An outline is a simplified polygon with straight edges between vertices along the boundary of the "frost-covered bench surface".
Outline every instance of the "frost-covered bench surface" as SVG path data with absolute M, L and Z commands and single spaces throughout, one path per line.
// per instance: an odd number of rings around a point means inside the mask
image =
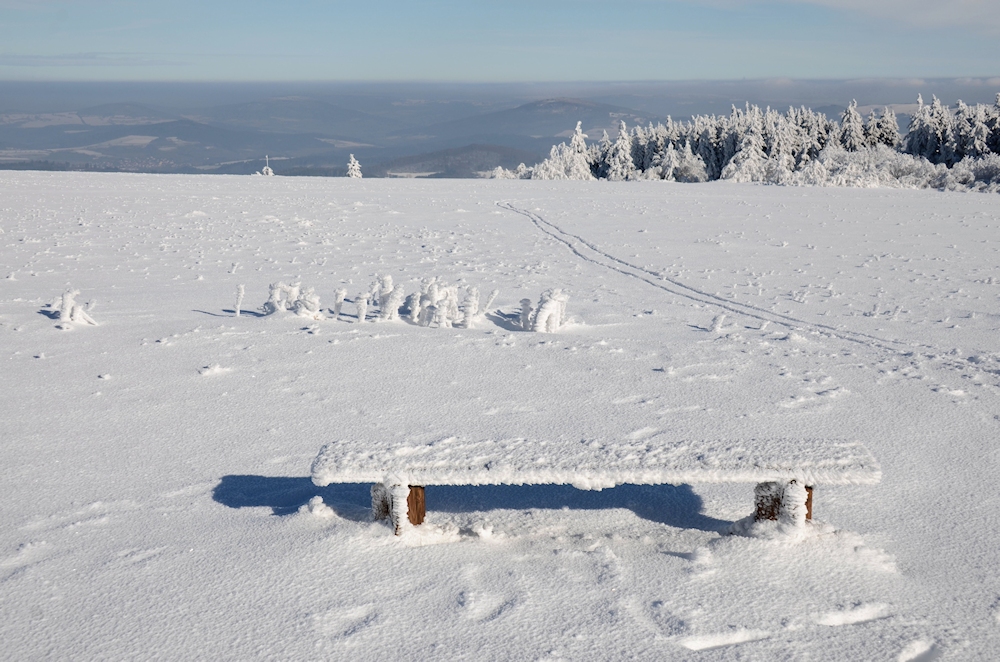
M 852 441 L 802 438 L 765 438 L 736 441 L 661 442 L 541 441 L 518 439 L 469 441 L 453 437 L 426 444 L 389 446 L 373 449 L 360 442 L 341 441 L 325 444 L 312 464 L 312 481 L 320 487 L 335 483 L 373 482 L 373 506 L 376 516 L 390 516 L 398 528 L 406 518 L 415 524 L 423 521 L 423 485 L 569 484 L 581 489 L 601 489 L 623 484 L 758 483 L 758 515 L 762 514 L 762 494 L 775 503 L 763 505 L 764 511 L 780 509 L 781 485 L 796 484 L 807 486 L 811 512 L 811 490 L 814 485 L 874 484 L 882 477 L 877 461 L 862 444 Z M 408 501 L 409 512 L 401 510 Z

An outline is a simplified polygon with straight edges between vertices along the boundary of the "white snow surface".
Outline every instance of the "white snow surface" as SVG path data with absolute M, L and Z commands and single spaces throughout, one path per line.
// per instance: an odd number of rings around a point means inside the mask
M 989 660 L 1000 650 L 1000 349 L 1000 197 L 930 191 L 767 187 L 729 183 L 445 181 L 0 172 L 0 456 L 0 639 L 7 659 L 352 659 Z M 595 492 L 557 485 L 428 486 L 427 523 L 396 537 L 384 522 L 370 522 L 369 483 L 313 485 L 309 468 L 321 446 L 341 441 L 374 458 L 443 443 L 519 445 L 555 468 L 565 448 L 594 443 L 609 449 L 672 448 L 687 442 L 749 447 L 751 440 L 845 440 L 862 443 L 878 461 L 883 479 L 876 485 L 823 485 L 815 489 L 813 534 L 797 539 L 723 535 L 724 529 L 753 511 L 753 486 L 742 484 L 619 485 Z M 349 305 L 339 319 L 256 313 L 273 282 L 304 283 L 329 307 L 341 288 L 353 297 L 386 273 L 409 295 L 428 279 L 500 294 L 472 328 L 426 328 L 402 320 L 358 323 Z M 568 322 L 552 335 L 520 331 L 520 301 L 556 287 L 569 294 Z M 94 324 L 63 331 L 52 298 L 69 289 L 99 303 Z M 237 318 L 232 293 L 243 283 L 246 294 Z

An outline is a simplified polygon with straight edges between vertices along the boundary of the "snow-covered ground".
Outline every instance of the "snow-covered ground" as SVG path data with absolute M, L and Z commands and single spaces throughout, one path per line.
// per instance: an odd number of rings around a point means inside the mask
M 722 183 L 348 180 L 4 172 L 0 177 L 0 446 L 0 639 L 8 659 L 756 659 L 879 660 L 992 659 L 1000 647 L 1000 254 L 1000 197 L 927 191 L 781 188 Z M 322 445 L 340 440 L 378 444 L 522 438 L 552 445 L 583 440 L 712 441 L 799 437 L 861 440 L 880 461 L 884 479 L 876 486 L 817 487 L 815 516 L 838 530 L 797 543 L 719 535 L 719 530 L 752 510 L 752 485 L 621 486 L 593 492 L 566 486 L 427 487 L 428 523 L 402 538 L 369 519 L 369 484 L 313 486 L 309 466 Z M 338 321 L 328 317 L 338 287 L 352 299 L 384 273 L 413 292 L 427 277 L 501 293 L 474 328 L 425 328 L 401 321 L 358 323 L 350 300 Z M 523 332 L 515 325 L 521 302 L 553 287 L 569 292 L 569 323 L 554 334 Z M 278 280 L 315 288 L 327 319 L 254 314 Z M 65 290 L 96 325 L 55 319 Z M 238 285 L 246 286 L 242 316 L 233 315 Z

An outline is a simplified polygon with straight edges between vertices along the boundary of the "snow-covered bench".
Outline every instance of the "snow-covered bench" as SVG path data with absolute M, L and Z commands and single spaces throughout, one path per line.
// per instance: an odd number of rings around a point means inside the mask
M 345 441 L 326 444 L 312 464 L 312 482 L 320 487 L 335 483 L 374 483 L 372 490 L 373 513 L 376 519 L 390 518 L 398 535 L 407 524 L 421 525 L 425 514 L 424 487 L 438 485 L 514 485 L 569 484 L 581 489 L 597 490 L 623 484 L 755 483 L 755 520 L 791 518 L 812 518 L 812 488 L 817 485 L 875 484 L 882 476 L 874 456 L 861 443 L 826 439 L 752 439 L 725 442 L 645 441 L 536 441 L 520 439 L 469 441 L 452 437 L 426 444 L 397 444 L 373 449 L 366 443 Z

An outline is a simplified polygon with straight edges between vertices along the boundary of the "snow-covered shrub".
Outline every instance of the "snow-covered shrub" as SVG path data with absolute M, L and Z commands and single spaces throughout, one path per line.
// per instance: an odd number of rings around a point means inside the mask
M 462 319 L 460 325 L 465 328 L 472 328 L 476 318 L 479 314 L 479 309 L 480 301 L 478 288 L 474 287 L 469 287 L 465 298 L 462 304 Z
M 408 313 L 408 318 L 412 323 L 417 324 L 421 310 L 421 294 L 418 291 L 407 296 L 405 303 Z
M 537 308 L 531 316 L 531 330 L 537 332 L 552 333 L 557 332 L 566 321 L 566 306 L 569 296 L 559 289 L 547 290 L 542 294 Z
M 338 288 L 334 293 L 334 306 L 332 310 L 334 319 L 338 319 L 341 313 L 343 304 L 347 294 L 346 289 Z
M 493 289 L 488 296 L 484 304 L 480 307 L 479 315 L 484 315 L 489 309 L 499 294 L 499 289 Z
M 530 299 L 526 298 L 520 301 L 520 325 L 522 330 L 527 331 L 531 331 L 533 328 L 533 318 L 534 308 L 533 303 Z
M 402 286 L 396 286 L 387 294 L 383 294 L 382 301 L 380 305 L 379 321 L 393 321 L 399 319 L 399 307 L 403 304 L 404 296 Z
M 269 166 L 268 156 L 265 156 L 265 166 L 262 170 L 255 173 L 257 175 L 270 176 L 274 176 L 274 172 Z
M 319 310 L 319 298 L 312 287 L 303 292 L 300 281 L 289 285 L 281 282 L 270 285 L 268 300 L 261 306 L 261 310 L 266 316 L 289 310 L 300 316 L 305 316 L 317 319 L 322 319 L 322 315 Z
M 499 166 L 491 172 L 490 177 L 496 179 L 528 179 L 532 178 L 533 168 L 529 168 L 524 163 L 520 163 L 514 170 L 508 170 Z
M 367 311 L 371 297 L 371 293 L 365 292 L 356 296 L 355 301 L 357 312 L 357 323 L 365 322 L 367 317 Z
M 314 289 L 310 287 L 298 293 L 297 298 L 291 303 L 291 308 L 294 313 L 299 316 L 319 320 L 325 318 L 320 310 L 320 300 Z
M 241 284 L 237 287 L 237 296 L 235 306 L 235 316 L 239 318 L 241 311 L 241 307 L 245 294 L 245 285 Z
M 75 302 L 75 297 L 79 295 L 80 290 L 65 290 L 57 304 L 52 307 L 58 306 L 59 309 L 57 318 L 61 323 L 58 328 L 69 329 L 74 324 L 97 325 L 96 321 L 90 316 L 88 311 L 93 309 L 95 303 L 89 302 L 86 309 Z
M 361 178 L 363 177 L 360 164 L 352 153 L 349 156 L 349 161 L 347 165 L 347 177 L 352 178 Z

